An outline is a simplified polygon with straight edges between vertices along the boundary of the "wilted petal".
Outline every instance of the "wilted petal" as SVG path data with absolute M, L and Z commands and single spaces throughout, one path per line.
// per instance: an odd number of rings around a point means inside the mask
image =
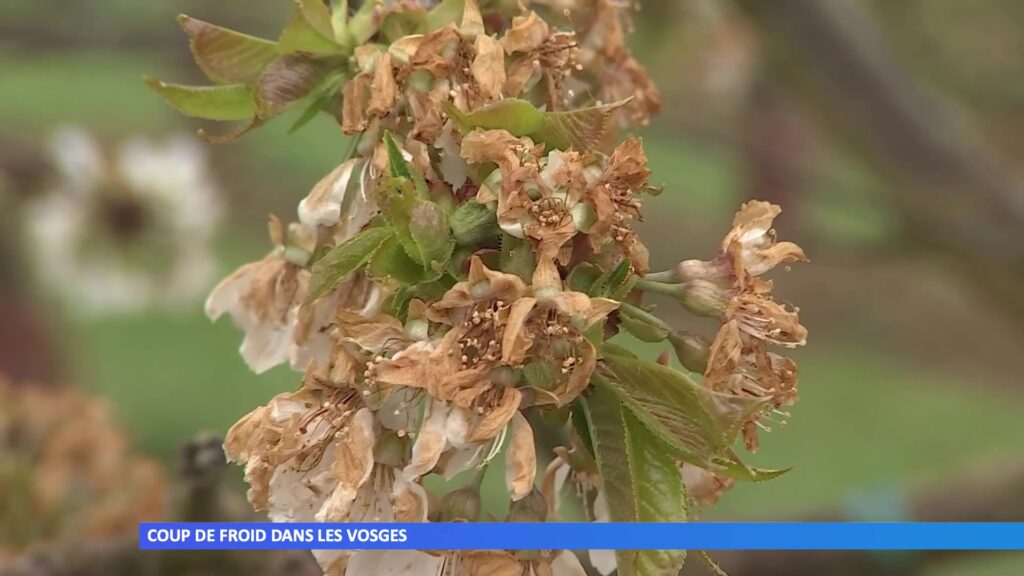
M 476 55 L 471 66 L 471 71 L 485 99 L 492 100 L 499 98 L 506 79 L 504 57 L 504 52 L 501 44 L 492 37 L 485 35 L 479 35 L 475 40 Z
M 473 428 L 468 438 L 469 442 L 481 442 L 492 439 L 504 428 L 518 411 L 522 398 L 522 393 L 516 388 L 506 388 L 498 400 L 498 404 L 486 411 Z
M 356 576 L 434 576 L 440 575 L 444 564 L 444 557 L 430 555 L 424 552 L 409 550 L 368 550 L 355 553 L 349 561 L 347 575 Z
M 419 483 L 398 477 L 394 482 L 390 498 L 395 522 L 426 522 L 428 513 L 428 497 L 426 491 Z
M 448 417 L 448 407 L 446 402 L 436 400 L 430 403 L 427 413 L 417 435 L 413 448 L 410 462 L 404 469 L 402 474 L 405 479 L 411 481 L 431 471 L 436 465 L 447 444 L 446 428 Z
M 367 109 L 367 114 L 379 117 L 389 114 L 395 106 L 397 95 L 397 89 L 392 66 L 392 56 L 387 53 L 381 53 L 377 58 L 371 85 L 371 94 Z
M 373 469 L 374 460 L 373 453 L 375 439 L 373 413 L 367 408 L 361 408 L 352 418 L 342 433 L 343 437 L 333 446 L 335 458 L 331 471 L 337 481 L 336 487 L 317 514 L 317 522 L 337 522 L 345 520 L 359 489 L 369 478 Z
M 512 25 L 505 33 L 501 41 L 507 53 L 512 54 L 516 52 L 530 52 L 540 47 L 549 36 L 549 26 L 533 11 L 525 16 L 518 16 L 513 19 Z
M 586 572 L 575 553 L 569 550 L 562 550 L 550 563 L 552 576 L 586 576 Z
M 535 298 L 524 297 L 517 300 L 512 304 L 503 336 L 502 343 L 502 362 L 507 365 L 517 365 L 523 363 L 532 342 L 532 338 L 525 329 L 525 324 L 537 302 Z
M 502 551 L 464 551 L 461 560 L 462 573 L 458 576 L 523 576 L 524 572 L 521 564 L 512 554 Z
M 510 425 L 510 434 L 506 454 L 506 486 L 512 500 L 517 501 L 529 494 L 533 487 L 536 474 L 537 464 L 533 430 L 526 418 L 518 411 L 513 415 Z
M 313 188 L 309 195 L 301 201 L 298 207 L 298 216 L 300 221 L 307 226 L 331 226 L 339 222 L 342 211 L 342 205 L 345 201 L 347 193 L 354 174 L 358 175 L 363 165 L 363 159 L 355 158 L 343 163 L 319 181 Z

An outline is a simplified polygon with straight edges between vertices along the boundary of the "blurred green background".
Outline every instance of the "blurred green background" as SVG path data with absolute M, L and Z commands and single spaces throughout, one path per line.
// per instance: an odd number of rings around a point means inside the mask
M 713 253 L 739 202 L 760 191 L 784 206 L 779 234 L 802 245 L 813 262 L 776 275 L 777 295 L 798 305 L 812 336 L 807 349 L 798 351 L 801 398 L 788 425 L 765 435 L 753 463 L 794 469 L 777 481 L 737 487 L 702 517 L 786 519 L 805 511 L 841 507 L 855 495 L 914 487 L 920 482 L 950 477 L 991 458 L 1020 456 L 1024 427 L 1021 370 L 1024 321 L 1002 302 L 992 300 L 944 251 L 909 238 L 893 189 L 899 186 L 788 84 L 801 62 L 777 57 L 740 10 L 718 2 L 647 2 L 633 43 L 665 95 L 665 112 L 643 133 L 655 181 L 665 183 L 665 192 L 646 204 L 645 236 L 656 269 Z M 5 0 L 0 8 L 0 159 L 42 146 L 57 126 L 82 125 L 109 142 L 131 134 L 160 135 L 199 127 L 171 110 L 140 81 L 143 73 L 186 83 L 202 83 L 173 17 L 179 12 L 269 37 L 286 21 L 291 5 L 285 0 L 172 1 L 145 3 L 126 0 Z M 199 430 L 223 431 L 248 410 L 296 384 L 297 375 L 281 367 L 259 377 L 248 372 L 237 352 L 241 334 L 226 320 L 211 326 L 197 302 L 189 314 L 156 313 L 84 321 L 28 281 L 39 321 L 55 336 L 64 378 L 110 396 L 140 449 L 172 461 L 178 446 Z M 1024 81 L 1019 62 L 1024 34 L 1023 4 L 1007 0 L 890 2 L 876 0 L 862 6 L 912 82 L 927 88 L 1018 171 L 1024 164 Z M 211 163 L 231 206 L 217 243 L 223 273 L 266 252 L 264 224 L 268 212 L 292 219 L 297 201 L 346 154 L 347 146 L 334 123 L 324 117 L 287 136 L 288 120 L 278 120 L 233 144 L 211 147 Z M 949 564 L 928 573 L 947 576 L 1024 573 L 1024 558 L 991 554 Z M 22 261 L 19 270 L 26 275 L 32 264 Z

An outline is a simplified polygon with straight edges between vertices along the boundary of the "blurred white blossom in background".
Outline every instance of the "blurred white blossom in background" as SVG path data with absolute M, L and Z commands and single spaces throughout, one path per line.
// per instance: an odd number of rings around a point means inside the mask
M 136 137 L 110 150 L 104 150 L 89 134 L 75 127 L 57 131 L 50 146 L 56 173 L 51 188 L 27 208 L 26 223 L 34 266 L 48 288 L 64 297 L 72 311 L 90 314 L 121 313 L 159 307 L 176 308 L 192 304 L 209 288 L 216 267 L 210 243 L 222 212 L 220 194 L 210 175 L 206 155 L 199 142 L 187 136 L 173 136 L 160 144 Z

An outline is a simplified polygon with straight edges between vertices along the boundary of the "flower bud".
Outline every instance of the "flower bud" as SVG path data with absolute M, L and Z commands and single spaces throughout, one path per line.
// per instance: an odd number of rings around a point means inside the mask
M 519 500 L 512 502 L 506 521 L 509 522 L 543 522 L 546 520 L 548 504 L 545 498 L 535 487 L 526 496 Z
M 710 349 L 708 341 L 703 337 L 694 333 L 681 331 L 669 334 L 669 339 L 681 364 L 690 371 L 698 373 L 704 373 L 707 365 Z
M 688 282 L 697 280 L 711 282 L 722 285 L 727 285 L 731 283 L 731 266 L 725 261 L 717 258 L 709 261 L 695 260 L 687 260 L 679 263 L 675 269 L 675 280 L 682 282 Z
M 688 311 L 699 316 L 718 318 L 722 316 L 725 311 L 732 294 L 730 290 L 710 281 L 704 280 L 692 280 L 678 286 L 677 298 Z
M 478 486 L 470 485 L 451 492 L 445 495 L 441 502 L 441 522 L 464 521 L 478 521 L 481 512 L 482 502 Z

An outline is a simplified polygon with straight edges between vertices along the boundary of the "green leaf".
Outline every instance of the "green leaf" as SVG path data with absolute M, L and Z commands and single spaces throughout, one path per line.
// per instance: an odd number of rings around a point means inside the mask
M 627 99 L 619 102 L 570 111 L 548 112 L 543 114 L 544 124 L 537 129 L 533 139 L 538 142 L 543 142 L 554 148 L 561 149 L 572 148 L 583 151 L 600 148 L 605 141 L 614 119 L 614 112 L 629 101 Z
M 426 14 L 421 11 L 401 11 L 388 13 L 380 24 L 380 31 L 387 45 L 404 37 L 415 34 L 422 28 L 426 18 Z
M 630 410 L 625 409 L 619 398 L 606 387 L 597 387 L 590 396 L 582 398 L 581 403 L 595 454 L 610 518 L 614 522 L 686 522 L 688 515 L 684 484 L 675 458 L 662 439 L 655 435 Z M 685 550 L 618 550 L 616 554 L 619 576 L 677 576 L 685 559 Z
M 618 300 L 623 300 L 633 288 L 636 281 L 636 277 L 632 272 L 632 266 L 628 258 L 623 258 L 615 268 L 607 273 L 602 279 L 601 286 L 601 295 L 610 298 Z
M 407 179 L 411 181 L 415 184 L 417 192 L 422 195 L 426 195 L 427 191 L 427 186 L 423 177 L 406 159 L 390 131 L 385 131 L 384 140 L 386 146 L 391 174 L 394 177 Z
M 298 55 L 283 55 L 270 64 L 259 79 L 256 89 L 257 100 L 259 104 L 258 113 L 261 118 L 270 118 L 279 114 L 300 100 L 315 92 L 328 78 L 330 67 L 325 63 Z
M 339 17 L 337 7 L 334 11 L 333 25 L 336 40 L 343 45 L 353 47 L 366 43 L 378 30 L 378 23 L 374 15 L 377 2 L 369 1 L 363 1 L 358 9 L 352 16 L 347 18 Z M 347 12 L 348 0 L 343 0 L 337 5 L 344 6 Z
M 597 266 L 588 262 L 583 262 L 574 267 L 567 279 L 568 284 L 571 290 L 584 293 L 590 296 L 598 296 L 599 294 L 591 290 L 602 275 L 602 270 Z
M 606 347 L 603 362 L 614 372 L 614 379 L 595 375 L 593 381 L 598 388 L 608 388 L 643 422 L 674 450 L 679 459 L 714 471 L 721 467 L 723 461 L 728 459 L 728 451 L 744 423 L 765 406 L 765 400 L 718 393 L 697 384 L 680 371 L 651 362 L 610 353 Z
M 425 32 L 432 32 L 440 29 L 450 24 L 457 24 L 461 21 L 465 7 L 465 0 L 442 0 L 439 4 L 430 10 L 427 14 L 425 24 L 426 28 Z
M 326 5 L 318 1 L 312 2 L 300 2 L 296 7 L 291 20 L 280 36 L 277 47 L 279 53 L 284 54 L 306 53 L 315 54 L 336 54 L 342 52 L 342 47 L 333 41 L 333 34 L 326 36 L 310 20 L 306 13 L 312 13 L 312 18 L 317 18 L 316 9 L 307 7 L 302 4 L 310 3 L 318 5 L 326 12 Z M 329 27 L 330 14 L 326 14 L 327 20 Z
M 190 86 L 167 83 L 151 77 L 144 77 L 145 82 L 158 93 L 173 107 L 186 116 L 212 120 L 232 121 L 252 119 L 256 112 L 256 106 L 250 88 L 240 84 L 217 86 Z
M 518 137 L 528 136 L 537 143 L 545 143 L 549 148 L 562 149 L 573 148 L 583 151 L 600 148 L 605 141 L 614 120 L 614 111 L 629 101 L 625 100 L 616 103 L 569 111 L 543 112 L 526 100 L 508 98 L 486 105 L 469 113 L 463 112 L 449 102 L 444 103 L 445 110 L 462 133 L 467 133 L 475 129 L 503 129 Z
M 783 475 L 791 470 L 791 468 L 779 469 L 767 469 L 752 467 L 743 463 L 739 457 L 734 451 L 730 450 L 726 457 L 717 462 L 722 468 L 716 472 L 730 477 L 736 479 L 754 482 L 761 482 L 773 479 Z
M 493 209 L 472 200 L 461 204 L 451 215 L 451 226 L 453 235 L 457 244 L 461 246 L 477 246 L 492 241 L 500 235 L 501 231 L 497 224 L 496 215 Z
M 621 301 L 618 316 L 621 322 L 621 326 L 631 334 L 645 342 L 660 342 L 666 340 L 672 332 L 672 327 L 664 321 L 646 310 L 627 302 Z
M 505 272 L 517 275 L 526 282 L 530 282 L 536 265 L 536 256 L 529 242 L 503 232 L 501 240 L 500 269 Z
M 384 186 L 393 186 L 395 180 L 400 186 L 400 192 L 391 194 L 386 197 L 386 217 L 394 230 L 396 237 L 410 258 L 424 267 L 424 271 L 433 272 L 432 278 L 439 276 L 450 258 L 455 246 L 446 214 L 442 207 L 431 201 L 420 198 L 412 191 L 406 178 L 392 178 L 392 183 L 384 182 Z
M 274 42 L 262 39 L 231 30 L 179 14 L 178 21 L 190 38 L 191 50 L 197 63 L 209 79 L 220 84 L 255 84 L 263 71 L 277 56 L 277 49 Z
M 391 237 L 385 241 L 373 255 L 368 266 L 369 275 L 379 280 L 391 279 L 402 284 L 411 285 L 431 280 L 425 273 L 422 265 L 412 260 L 408 255 L 397 238 Z
M 542 129 L 545 124 L 544 114 L 531 103 L 525 100 L 508 98 L 483 106 L 469 113 L 465 113 L 449 102 L 444 103 L 445 109 L 461 132 L 465 133 L 477 129 L 503 129 L 517 137 L 528 136 Z
M 385 227 L 378 227 L 363 230 L 325 254 L 312 265 L 311 272 L 310 284 L 307 302 L 311 302 L 328 293 L 352 274 L 367 264 L 376 251 L 380 248 L 383 243 L 393 236 L 393 231 Z
M 325 38 L 333 38 L 333 29 L 331 20 L 332 16 L 329 7 L 321 0 L 294 0 L 305 21 L 318 33 Z

